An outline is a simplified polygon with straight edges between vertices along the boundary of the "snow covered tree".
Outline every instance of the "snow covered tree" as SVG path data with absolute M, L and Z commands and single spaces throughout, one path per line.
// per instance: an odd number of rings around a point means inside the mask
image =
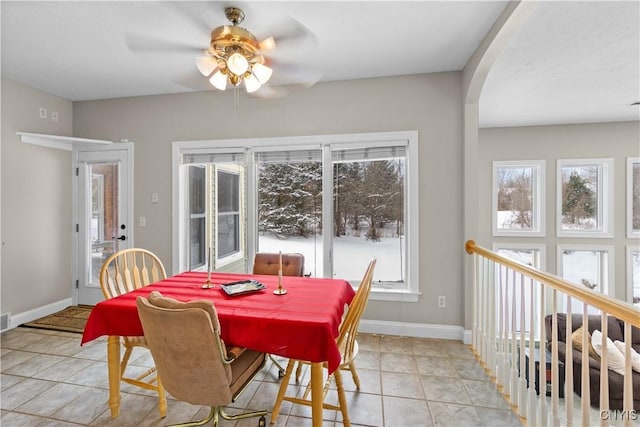
M 576 224 L 579 220 L 593 217 L 596 212 L 596 204 L 595 193 L 589 186 L 587 180 L 574 171 L 570 175 L 568 181 L 562 183 L 562 214 L 565 221 L 572 224 Z

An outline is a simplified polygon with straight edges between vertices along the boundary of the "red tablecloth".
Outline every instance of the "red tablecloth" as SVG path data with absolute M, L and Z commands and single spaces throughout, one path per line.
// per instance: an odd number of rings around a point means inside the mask
M 278 276 L 214 273 L 210 276 L 212 283 L 219 284 L 252 278 L 264 284 L 268 289 L 241 295 L 229 296 L 218 287 L 202 290 L 201 285 L 206 279 L 206 273 L 186 272 L 126 294 L 98 303 L 92 311 L 83 332 L 82 345 L 103 335 L 144 336 L 136 305 L 136 296 L 147 296 L 152 290 L 158 290 L 164 295 L 183 301 L 205 298 L 214 302 L 221 325 L 221 334 L 226 343 L 291 358 L 316 362 L 327 361 L 331 373 L 337 368 L 340 362 L 340 354 L 335 341 L 345 305 L 351 302 L 354 292 L 349 283 L 343 280 L 299 277 L 283 277 L 283 287 L 289 292 L 282 296 L 274 295 L 273 290 L 277 288 Z

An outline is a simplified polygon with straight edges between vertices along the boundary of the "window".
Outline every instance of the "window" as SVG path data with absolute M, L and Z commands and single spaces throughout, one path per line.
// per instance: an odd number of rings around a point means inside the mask
M 509 236 L 526 235 L 543 237 L 545 234 L 543 209 L 544 193 L 544 161 L 495 161 L 493 165 L 493 236 Z
M 573 245 L 558 245 L 558 273 L 562 278 L 579 286 L 583 286 L 594 291 L 598 292 L 611 296 L 615 295 L 614 289 L 613 270 L 613 246 Z M 582 303 L 576 300 L 572 300 L 572 313 L 582 313 Z M 590 311 L 595 310 L 590 306 Z
M 91 203 L 92 214 L 91 223 L 91 238 L 93 242 L 101 242 L 105 240 L 104 225 L 104 175 L 96 174 L 92 174 L 91 179 L 92 190 Z
M 636 238 L 640 237 L 640 158 L 628 158 L 627 161 L 627 238 Z
M 613 237 L 613 182 L 612 178 L 613 170 L 613 159 L 573 159 L 571 160 L 558 160 L 557 183 L 557 233 L 559 237 Z
M 239 203 L 241 190 L 240 187 L 240 178 L 238 173 L 231 173 L 219 170 L 217 177 L 217 200 L 218 204 L 217 209 L 217 257 L 220 259 L 239 253 L 240 249 L 240 205 Z
M 248 260 L 241 271 L 249 271 L 255 252 L 301 252 L 305 257 L 305 273 L 318 277 L 338 277 L 347 279 L 357 286 L 370 259 L 376 257 L 378 261 L 374 277 L 374 291 L 379 299 L 398 299 L 416 302 L 418 293 L 418 169 L 412 166 L 412 158 L 417 162 L 417 132 L 390 132 L 371 134 L 336 135 L 238 140 L 175 142 L 173 150 L 174 175 L 178 183 L 174 188 L 174 271 L 183 271 L 186 264 L 185 247 L 184 204 L 189 198 L 183 193 L 191 190 L 181 183 L 186 178 L 185 169 L 190 164 L 213 164 L 218 172 L 209 184 L 217 190 L 215 245 L 218 258 L 229 255 Z M 234 155 L 243 165 L 243 172 L 237 175 L 234 170 L 222 165 L 220 159 Z
M 635 306 L 640 308 L 640 246 L 627 246 L 627 300 Z

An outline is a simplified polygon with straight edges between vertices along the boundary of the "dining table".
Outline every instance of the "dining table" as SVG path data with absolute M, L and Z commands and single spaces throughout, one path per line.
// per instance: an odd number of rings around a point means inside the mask
M 325 363 L 330 373 L 339 367 L 341 356 L 336 341 L 345 306 L 351 302 L 355 293 L 348 281 L 342 279 L 283 276 L 279 284 L 279 276 L 213 272 L 184 272 L 99 303 L 91 311 L 84 330 L 81 343 L 83 344 L 107 335 L 107 350 L 109 389 L 109 405 L 112 418 L 120 415 L 120 336 L 143 336 L 144 332 L 137 311 L 136 300 L 138 296 L 146 297 L 154 290 L 179 301 L 208 300 L 214 302 L 220 322 L 221 338 L 228 344 L 311 363 L 312 426 L 322 426 L 323 397 L 323 371 Z M 231 294 L 226 291 L 226 284 L 250 280 L 262 284 L 261 289 L 245 293 Z M 286 293 L 273 292 L 279 288 L 284 289 Z M 202 286 L 209 280 L 212 287 Z

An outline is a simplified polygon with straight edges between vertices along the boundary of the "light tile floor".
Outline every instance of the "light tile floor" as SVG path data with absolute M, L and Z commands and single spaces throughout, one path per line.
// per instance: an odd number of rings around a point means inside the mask
M 357 392 L 348 372 L 343 375 L 352 426 L 522 426 L 473 356 L 469 347 L 456 341 L 359 334 L 360 351 L 356 363 L 361 381 L 361 390 Z M 86 426 L 160 426 L 204 418 L 210 409 L 179 402 L 169 396 L 167 418 L 160 418 L 157 408 L 157 395 L 123 384 L 121 414 L 117 419 L 111 419 L 108 407 L 108 389 L 105 339 L 97 340 L 80 347 L 80 334 L 17 327 L 0 335 L 1 361 L 0 425 L 6 427 L 45 426 L 49 427 Z M 229 411 L 264 409 L 271 410 L 279 387 L 277 369 L 268 361 L 262 372 Z M 311 426 L 310 408 L 284 402 L 275 426 L 298 427 Z M 342 416 L 334 411 L 325 410 L 323 426 L 342 426 Z M 140 352 L 131 363 L 136 367 L 148 366 L 153 362 L 146 352 Z M 234 422 L 222 420 L 221 426 L 257 426 L 257 418 Z M 301 388 L 293 383 L 289 391 L 300 394 Z M 337 401 L 335 391 L 331 391 L 327 400 Z M 303 384 L 309 375 L 305 370 Z

